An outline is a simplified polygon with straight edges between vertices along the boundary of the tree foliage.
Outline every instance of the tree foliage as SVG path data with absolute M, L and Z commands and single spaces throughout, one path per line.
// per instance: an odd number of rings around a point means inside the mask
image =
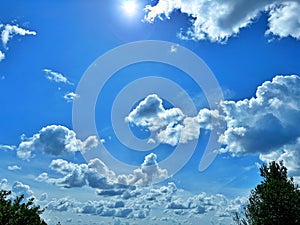
M 263 178 L 263 181 L 253 190 L 251 192 L 248 203 L 244 209 L 242 217 L 237 213 L 235 217 L 235 222 L 240 225 L 293 225 L 300 224 L 300 191 L 298 185 L 294 184 L 293 178 L 288 178 L 287 173 L 287 168 L 284 166 L 282 161 L 278 163 L 274 161 L 266 165 L 261 166 L 260 170 L 260 174 Z
M 24 195 L 22 195 L 17 197 L 13 200 L 8 197 L 11 195 L 11 191 L 0 190 L 0 224 L 3 225 L 48 225 L 40 218 L 40 214 L 44 211 L 42 210 L 41 210 L 39 206 L 35 206 L 33 201 L 34 201 L 33 197 L 26 202 L 24 202 Z

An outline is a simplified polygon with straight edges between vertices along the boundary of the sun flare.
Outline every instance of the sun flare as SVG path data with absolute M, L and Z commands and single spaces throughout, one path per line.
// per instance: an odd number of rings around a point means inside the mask
M 132 16 L 136 14 L 137 10 L 137 3 L 133 0 L 125 0 L 122 5 L 122 7 L 124 11 L 125 14 L 129 16 Z

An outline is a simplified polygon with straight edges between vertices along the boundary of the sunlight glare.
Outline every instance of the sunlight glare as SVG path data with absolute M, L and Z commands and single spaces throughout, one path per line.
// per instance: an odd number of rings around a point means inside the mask
M 133 0 L 125 0 L 123 3 L 122 7 L 126 15 L 130 16 L 134 16 L 132 15 L 136 14 L 137 8 L 137 3 Z

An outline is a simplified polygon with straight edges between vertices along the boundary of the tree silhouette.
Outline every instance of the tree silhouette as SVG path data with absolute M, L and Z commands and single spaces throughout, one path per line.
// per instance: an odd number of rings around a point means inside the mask
M 40 209 L 40 206 L 35 206 L 33 201 L 35 200 L 33 198 L 29 199 L 26 203 L 22 200 L 24 200 L 24 195 L 19 196 L 12 200 L 8 197 L 11 195 L 11 191 L 0 190 L 0 224 L 3 225 L 48 225 L 40 218 L 40 214 L 44 211 Z
M 274 161 L 266 165 L 262 165 L 260 169 L 260 174 L 263 178 L 263 181 L 253 190 L 251 192 L 248 203 L 244 209 L 243 215 L 241 217 L 237 212 L 234 219 L 237 224 L 242 225 L 293 225 L 300 224 L 300 191 L 298 185 L 294 184 L 293 178 L 288 178 L 287 173 L 287 169 L 281 160 L 278 164 Z

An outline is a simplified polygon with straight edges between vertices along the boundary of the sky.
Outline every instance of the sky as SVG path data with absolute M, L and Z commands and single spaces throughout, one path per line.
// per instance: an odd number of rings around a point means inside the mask
M 0 188 L 12 190 L 14 196 L 22 194 L 27 198 L 34 197 L 36 203 L 46 209 L 42 216 L 49 225 L 64 224 L 104 225 L 178 224 L 233 224 L 232 215 L 245 205 L 251 190 L 261 181 L 259 167 L 266 162 L 282 160 L 296 183 L 300 184 L 300 64 L 300 2 L 296 0 L 249 1 L 243 0 L 208 1 L 198 0 L 110 0 L 71 1 L 59 0 L 30 1 L 2 0 L 0 10 L 0 156 Z

